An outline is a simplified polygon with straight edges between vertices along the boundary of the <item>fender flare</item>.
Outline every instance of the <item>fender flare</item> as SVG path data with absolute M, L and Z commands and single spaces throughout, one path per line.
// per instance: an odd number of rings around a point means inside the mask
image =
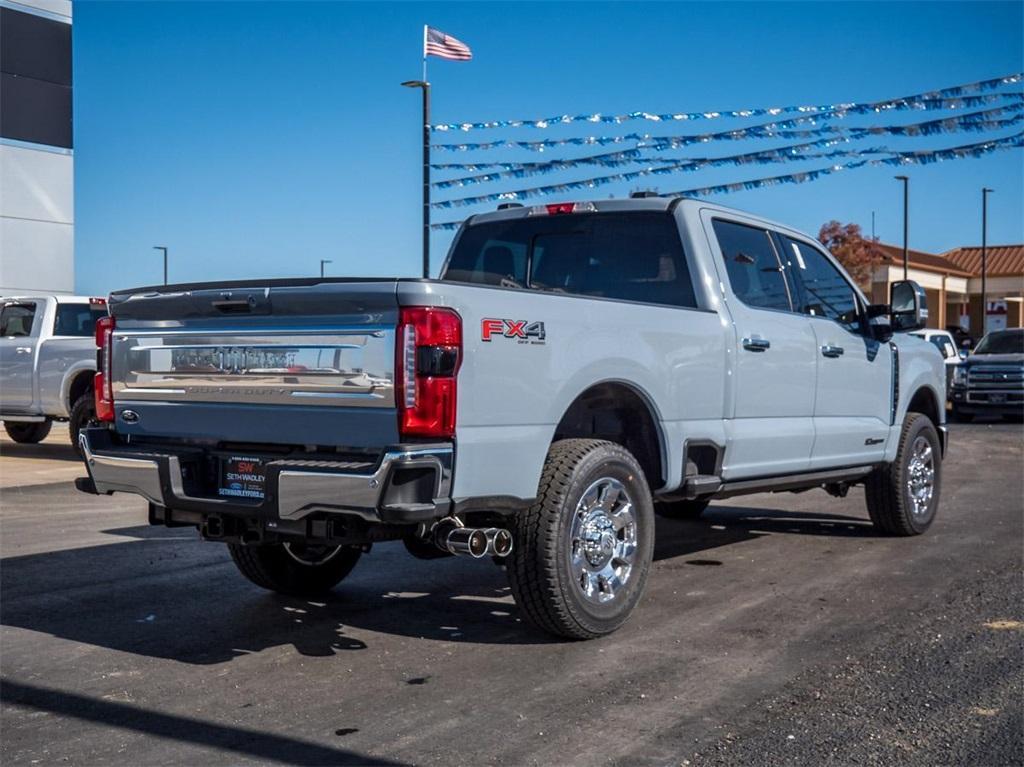
M 61 395 L 60 400 L 62 408 L 66 411 L 64 415 L 69 416 L 72 407 L 74 403 L 70 401 L 70 392 L 73 382 L 82 374 L 86 372 L 95 375 L 96 372 L 94 363 L 87 361 L 82 361 L 73 364 L 64 374 L 61 386 Z

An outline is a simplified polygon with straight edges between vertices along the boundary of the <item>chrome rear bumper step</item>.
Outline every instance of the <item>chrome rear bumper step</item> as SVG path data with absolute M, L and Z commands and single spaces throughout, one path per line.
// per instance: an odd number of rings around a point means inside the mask
M 158 506 L 211 513 L 228 513 L 258 515 L 269 519 L 300 520 L 316 512 L 355 515 L 367 521 L 403 524 L 438 519 L 446 514 L 450 503 L 453 459 L 453 448 L 448 444 L 397 446 L 387 449 L 377 462 L 280 459 L 267 459 L 266 496 L 261 502 L 240 502 L 231 498 L 189 495 L 185 490 L 181 455 L 113 444 L 103 428 L 82 430 L 79 441 L 92 484 L 76 483 L 80 490 L 102 494 L 125 492 L 139 495 Z M 408 471 L 429 477 L 430 486 L 417 497 L 406 497 L 400 492 L 389 492 L 394 477 Z

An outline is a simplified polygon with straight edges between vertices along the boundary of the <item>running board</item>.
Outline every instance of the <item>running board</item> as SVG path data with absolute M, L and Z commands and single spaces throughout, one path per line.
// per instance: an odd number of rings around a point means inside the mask
M 853 482 L 864 477 L 875 469 L 875 464 L 858 466 L 787 475 L 724 482 L 713 497 L 717 499 L 764 492 L 778 492 L 808 489 L 832 483 Z

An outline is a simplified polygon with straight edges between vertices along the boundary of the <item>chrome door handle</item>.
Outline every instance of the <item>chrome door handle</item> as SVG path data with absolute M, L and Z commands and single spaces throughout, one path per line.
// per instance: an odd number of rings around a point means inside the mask
M 770 347 L 770 341 L 762 338 L 753 338 L 749 337 L 742 340 L 743 347 L 747 350 L 758 352 L 762 352 L 768 350 Z
M 829 358 L 838 358 L 844 354 L 844 348 L 830 344 L 826 344 L 821 347 L 822 355 Z
M 32 351 L 32 347 L 16 347 L 16 353 L 20 354 L 31 353 Z

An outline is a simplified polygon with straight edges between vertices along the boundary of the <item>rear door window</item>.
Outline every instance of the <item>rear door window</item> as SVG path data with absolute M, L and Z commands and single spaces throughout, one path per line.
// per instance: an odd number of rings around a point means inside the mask
M 768 231 L 763 229 L 715 218 L 713 226 L 733 292 L 745 304 L 752 307 L 788 311 L 792 311 L 789 293 L 780 263 Z
M 696 307 L 696 299 L 675 219 L 669 212 L 570 214 L 518 218 L 467 226 L 454 247 L 443 278 L 447 280 L 528 288 L 578 295 L 684 307 Z
M 96 321 L 107 314 L 105 306 L 85 304 L 58 303 L 53 332 L 55 336 L 89 337 L 93 336 Z
M 0 337 L 22 337 L 31 335 L 37 305 L 33 303 L 6 304 L 0 311 Z

